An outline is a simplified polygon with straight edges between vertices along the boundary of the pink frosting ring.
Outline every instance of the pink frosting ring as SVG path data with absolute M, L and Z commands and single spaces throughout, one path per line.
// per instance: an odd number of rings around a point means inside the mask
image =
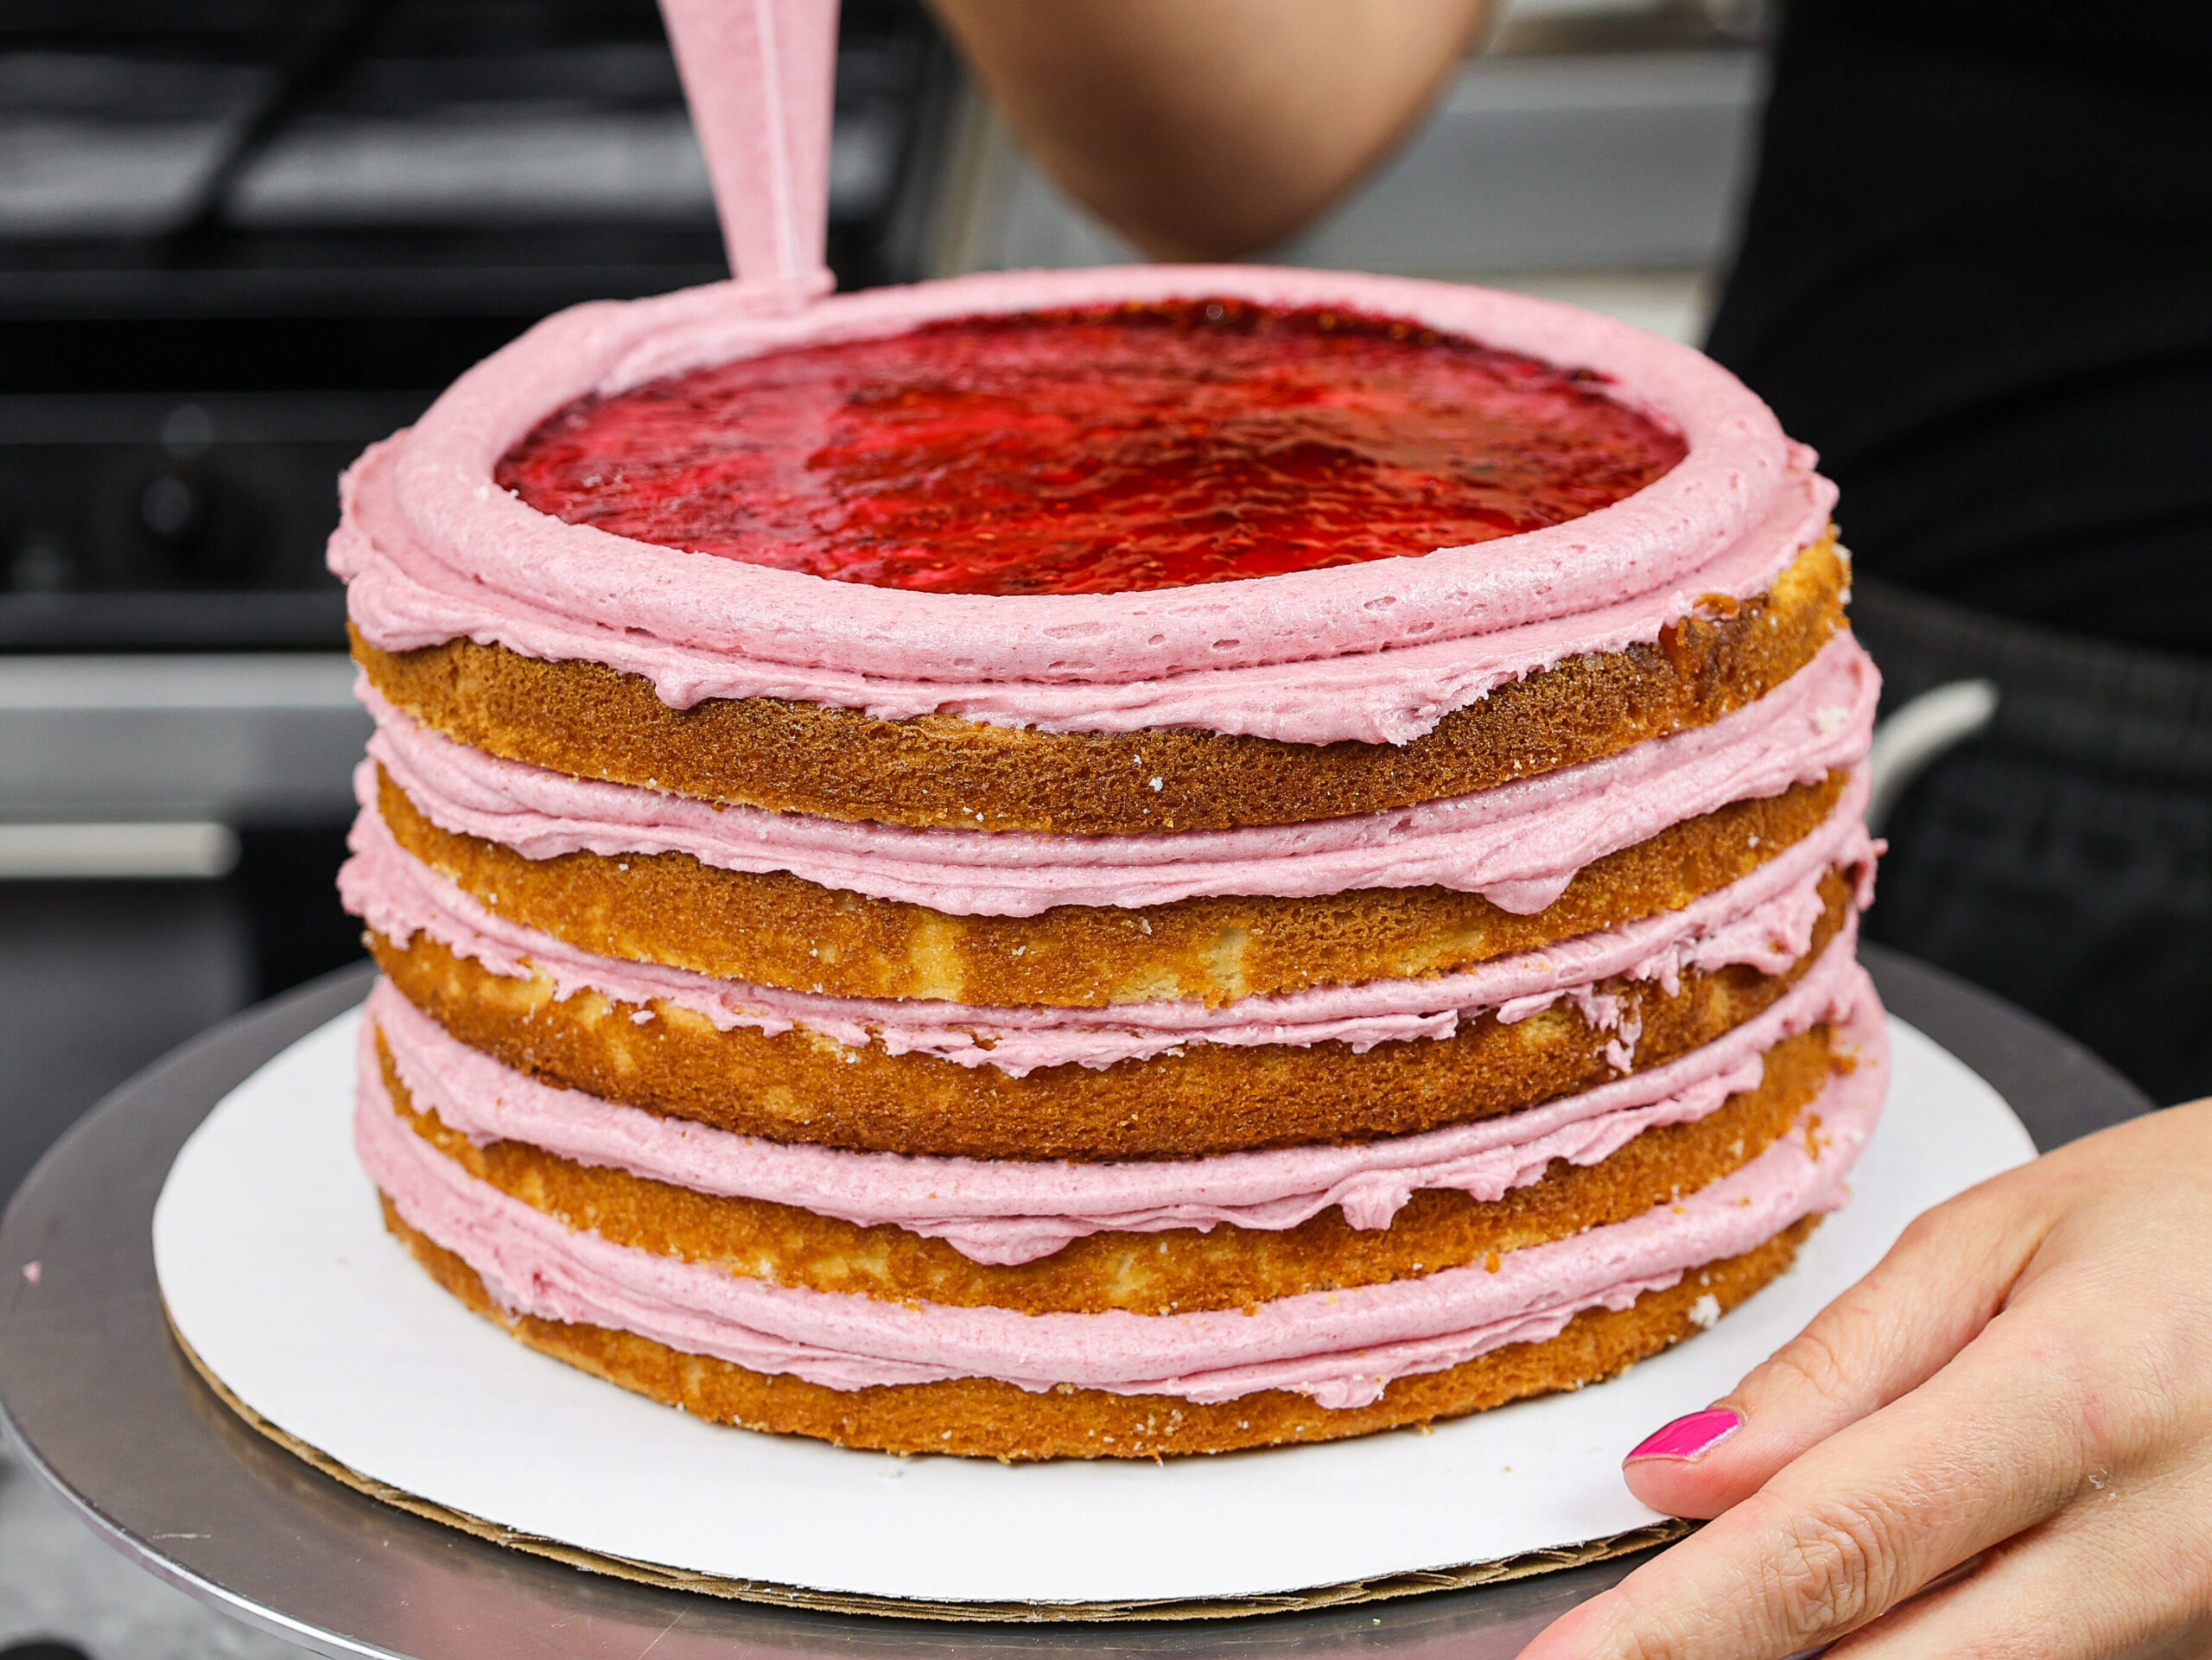
M 1240 267 L 1131 267 L 1094 270 L 992 274 L 830 298 L 791 314 L 739 284 L 718 284 L 640 302 L 588 303 L 549 319 L 459 378 L 404 439 L 394 468 L 393 497 L 410 552 L 442 566 L 481 598 L 488 617 L 510 601 L 627 635 L 766 662 L 958 684 L 1014 681 L 1122 684 L 1190 671 L 1304 661 L 1459 639 L 1603 608 L 1688 581 L 1727 552 L 1773 508 L 1799 451 L 1761 401 L 1724 370 L 1694 351 L 1576 308 L 1474 287 L 1352 274 Z M 1688 442 L 1687 459 L 1643 491 L 1583 518 L 1519 536 L 1408 558 L 1168 590 L 1076 596 L 947 595 L 872 588 L 645 544 L 539 514 L 492 483 L 496 461 L 544 415 L 578 397 L 795 344 L 893 334 L 935 319 L 1051 307 L 1194 296 L 1210 292 L 1285 305 L 1337 305 L 1391 315 L 1611 378 L 1620 398 L 1671 423 Z

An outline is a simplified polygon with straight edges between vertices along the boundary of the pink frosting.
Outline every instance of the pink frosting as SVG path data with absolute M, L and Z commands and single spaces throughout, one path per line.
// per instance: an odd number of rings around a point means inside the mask
M 717 285 L 650 300 L 583 305 L 550 319 L 457 380 L 414 429 L 371 449 L 347 475 L 329 561 L 349 582 L 350 614 L 372 644 L 400 651 L 462 636 L 543 658 L 592 660 L 648 677 L 676 708 L 710 696 L 763 696 L 861 709 L 892 719 L 936 710 L 1059 730 L 1128 731 L 1179 725 L 1304 741 L 1405 741 L 1503 682 L 1573 655 L 1650 639 L 1709 594 L 1756 594 L 1825 526 L 1834 493 L 1755 396 L 1699 353 L 1575 308 L 1471 287 L 1351 274 L 1235 267 L 1131 267 L 1103 270 L 994 274 L 831 298 L 794 312 L 788 284 Z M 1212 293 L 1287 305 L 1336 304 L 1397 315 L 1613 378 L 1618 396 L 1674 424 L 1689 443 L 1685 461 L 1646 489 L 1581 518 L 1498 541 L 1345 567 L 1146 593 L 1053 596 L 935 595 L 846 583 L 632 541 L 537 512 L 492 483 L 496 461 L 546 414 L 577 397 L 801 342 L 893 334 L 929 320 L 1037 308 Z
M 1865 989 L 1849 937 L 1840 938 L 1780 1000 L 1716 1040 L 1662 1065 L 1516 1113 L 1424 1134 L 1343 1145 L 1316 1145 L 1196 1159 L 1092 1164 L 1008 1161 L 860 1153 L 751 1138 L 618 1104 L 531 1079 L 460 1043 L 384 982 L 372 992 L 363 1036 L 363 1074 L 374 1071 L 373 1031 L 380 1029 L 414 1103 L 480 1145 L 501 1140 L 527 1142 L 581 1164 L 612 1167 L 708 1194 L 787 1204 L 864 1226 L 889 1225 L 947 1241 L 973 1261 L 1001 1265 L 1037 1260 L 1093 1231 L 1143 1232 L 1228 1224 L 1249 1229 L 1287 1230 L 1334 1205 L 1357 1229 L 1384 1228 L 1415 1191 L 1449 1188 L 1488 1201 L 1542 1177 L 1553 1158 L 1595 1165 L 1649 1127 L 1696 1121 L 1761 1080 L 1766 1050 L 1819 1022 L 1847 1017 Z
M 1028 1315 L 1004 1309 L 896 1303 L 774 1285 L 607 1242 L 517 1201 L 471 1176 L 399 1123 L 377 1076 L 365 1078 L 355 1129 L 364 1166 L 409 1224 L 470 1264 L 501 1307 L 514 1313 L 630 1331 L 677 1349 L 843 1390 L 983 1376 L 1040 1391 L 1061 1382 L 1123 1394 L 1163 1394 L 1211 1403 L 1272 1388 L 1301 1392 L 1329 1409 L 1371 1402 L 1392 1378 L 1444 1369 L 1510 1343 L 1545 1339 L 1586 1307 L 1626 1308 L 1643 1292 L 1675 1285 L 1687 1269 L 1745 1252 L 1802 1217 L 1842 1204 L 1847 1174 L 1878 1120 L 1886 1078 L 1886 1041 L 1872 987 L 1862 983 L 1847 1028 L 1859 1065 L 1831 1082 L 1810 1110 L 1818 1131 L 1789 1136 L 1723 1180 L 1630 1220 L 1503 1255 L 1496 1271 L 1473 1266 L 1352 1289 L 1290 1297 L 1245 1310 L 1146 1316 L 1119 1312 Z
M 1436 885 L 1480 894 L 1509 912 L 1530 914 L 1553 903 L 1582 867 L 1681 821 L 1748 798 L 1770 796 L 1859 761 L 1866 753 L 1880 682 L 1871 660 L 1848 634 L 1840 634 L 1781 687 L 1713 723 L 1639 744 L 1617 754 L 1452 799 L 1363 816 L 1274 826 L 1130 836 L 1069 836 L 902 828 L 726 806 L 628 785 L 573 778 L 490 756 L 415 725 L 363 684 L 361 695 L 378 720 L 370 748 L 414 804 L 442 829 L 498 842 L 536 860 L 584 849 L 607 855 L 683 851 L 721 869 L 788 872 L 825 887 L 925 906 L 945 914 L 1033 916 L 1065 903 L 1142 907 L 1204 895 L 1313 897 L 1360 888 Z
M 354 854 L 339 876 L 344 902 L 378 932 L 403 945 L 418 932 L 502 976 L 548 975 L 557 999 L 592 990 L 649 1020 L 656 1004 L 700 1013 L 722 1031 L 745 1025 L 776 1036 L 798 1026 L 852 1047 L 880 1042 L 893 1054 L 925 1053 L 968 1066 L 988 1065 L 1018 1078 L 1039 1068 L 1073 1063 L 1099 1068 L 1201 1041 L 1243 1046 L 1339 1041 L 1362 1051 L 1381 1041 L 1451 1036 L 1463 1016 L 1495 1008 L 1508 1022 L 1525 1018 L 1564 995 L 1576 1001 L 1594 1027 L 1618 1025 L 1618 1001 L 1592 989 L 1616 975 L 1661 982 L 1671 995 L 1684 966 L 1709 970 L 1739 963 L 1777 974 L 1802 956 L 1823 908 L 1817 884 L 1830 867 L 1853 868 L 1866 901 L 1875 851 L 1860 822 L 1866 783 L 1862 770 L 1824 824 L 1743 878 L 1680 909 L 1481 964 L 1463 973 L 1249 997 L 1214 1008 L 1196 1001 L 1150 1002 L 1094 1008 L 989 1008 L 931 1000 L 863 1000 L 765 987 L 674 967 L 604 957 L 499 915 L 398 848 L 370 799 L 349 838 Z

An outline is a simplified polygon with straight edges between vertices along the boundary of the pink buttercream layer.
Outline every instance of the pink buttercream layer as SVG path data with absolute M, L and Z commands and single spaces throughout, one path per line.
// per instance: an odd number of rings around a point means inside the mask
M 416 428 L 371 449 L 346 476 L 329 563 L 349 583 L 349 614 L 372 644 L 396 652 L 464 637 L 545 659 L 594 661 L 651 679 L 669 704 L 755 695 L 859 709 L 887 719 L 938 711 L 1052 730 L 1130 731 L 1179 726 L 1304 741 L 1407 741 L 1503 683 L 1574 655 L 1649 641 L 1711 594 L 1749 598 L 1824 530 L 1834 493 L 1755 396 L 1698 353 L 1578 309 L 1479 289 L 1402 279 L 1273 268 L 1141 268 L 996 274 L 832 298 L 793 312 L 783 289 L 719 285 L 645 301 L 582 306 L 550 319 L 457 380 Z M 927 595 L 842 582 L 632 541 L 537 512 L 492 483 L 497 460 L 548 413 L 578 397 L 794 344 L 893 334 L 935 319 L 1052 307 L 1227 293 L 1270 305 L 1338 305 L 1397 316 L 1611 378 L 1617 395 L 1676 426 L 1689 444 L 1686 460 L 1645 490 L 1580 518 L 1497 541 L 1334 569 L 1137 594 L 1007 596 Z
M 1452 1189 L 1487 1202 L 1541 1178 L 1554 1158 L 1595 1165 L 1647 1129 L 1698 1120 L 1761 1081 L 1765 1051 L 1821 1022 L 1847 1019 L 1864 989 L 1847 930 L 1780 1000 L 1712 1043 L 1660 1066 L 1514 1114 L 1410 1136 L 1181 1160 L 1087 1164 L 913 1157 L 772 1142 L 660 1116 L 538 1082 L 461 1044 L 384 982 L 371 993 L 360 1061 L 365 1077 L 377 1069 L 373 1034 L 379 1029 L 415 1104 L 480 1145 L 500 1140 L 528 1143 L 583 1165 L 610 1167 L 704 1193 L 785 1204 L 866 1227 L 888 1224 L 947 1242 L 974 1261 L 1003 1266 L 1039 1259 L 1089 1233 L 1215 1227 L 1287 1230 L 1335 1205 L 1354 1228 L 1384 1228 L 1416 1190 Z
M 1214 1008 L 1195 1001 L 1126 1003 L 1099 1008 L 990 1008 L 929 1000 L 863 1000 L 763 987 L 660 964 L 606 958 L 500 916 L 397 847 L 370 799 L 348 839 L 354 853 L 339 876 L 343 901 L 381 935 L 404 945 L 419 932 L 495 973 L 518 978 L 544 972 L 561 1001 L 586 989 L 637 1009 L 642 1020 L 659 1003 L 703 1014 L 721 1031 L 745 1025 L 776 1036 L 799 1026 L 851 1047 L 880 1042 L 892 1054 L 923 1053 L 969 1066 L 988 1065 L 1018 1078 L 1040 1067 L 1074 1064 L 1099 1068 L 1201 1041 L 1241 1046 L 1343 1042 L 1362 1051 L 1381 1041 L 1449 1038 L 1462 1018 L 1494 1008 L 1506 1021 L 1522 1020 L 1564 995 L 1600 1030 L 1618 1027 L 1618 1000 L 1593 989 L 1615 976 L 1661 982 L 1670 995 L 1683 968 L 1708 971 L 1738 963 L 1778 974 L 1804 953 L 1823 908 L 1817 885 L 1831 867 L 1855 872 L 1862 905 L 1869 897 L 1874 849 L 1860 820 L 1867 783 L 1857 772 L 1827 821 L 1745 876 L 1681 908 L 1436 978 L 1389 980 L 1247 998 Z M 1626 1071 L 1633 1043 L 1624 1041 L 1618 1065 Z
M 1063 1383 L 1125 1394 L 1166 1394 L 1207 1404 L 1268 1389 L 1293 1390 L 1338 1409 L 1371 1402 L 1392 1378 L 1445 1369 L 1511 1343 L 1547 1339 L 1587 1307 L 1627 1308 L 1643 1293 L 1674 1285 L 1688 1269 L 1745 1252 L 1803 1216 L 1843 1204 L 1847 1174 L 1878 1121 L 1886 1078 L 1886 1038 L 1871 984 L 1861 982 L 1845 1028 L 1858 1065 L 1827 1087 L 1808 1116 L 1817 1129 L 1789 1136 L 1723 1180 L 1626 1222 L 1503 1255 L 1496 1271 L 1475 1266 L 1358 1288 L 1281 1299 L 1252 1309 L 1147 1317 L 1119 1312 L 1029 1315 L 1001 1309 L 904 1304 L 775 1286 L 581 1234 L 471 1176 L 399 1123 L 377 1075 L 364 1078 L 356 1123 L 357 1148 L 368 1173 L 410 1224 L 468 1263 L 503 1308 L 545 1319 L 625 1329 L 677 1349 L 842 1390 L 981 1376 L 1040 1391 Z
M 433 733 L 399 713 L 363 682 L 359 692 L 378 722 L 369 749 L 420 811 L 442 829 L 497 842 L 535 860 L 583 850 L 607 855 L 682 852 L 721 869 L 791 873 L 819 885 L 963 915 L 1032 916 L 1064 904 L 1144 907 L 1200 896 L 1316 897 L 1358 888 L 1435 885 L 1479 894 L 1510 913 L 1530 914 L 1553 903 L 1582 867 L 1683 820 L 1748 798 L 1771 796 L 1860 760 L 1869 742 L 1880 681 L 1872 661 L 1847 633 L 1766 696 L 1709 724 L 1636 745 L 1617 754 L 1462 797 L 1369 815 L 1274 826 L 1126 836 L 1068 836 L 903 828 L 720 805 L 647 789 L 564 775 L 492 756 Z

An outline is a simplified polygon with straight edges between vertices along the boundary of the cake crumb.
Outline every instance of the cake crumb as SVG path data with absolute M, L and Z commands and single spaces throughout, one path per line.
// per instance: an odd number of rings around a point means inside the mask
M 1688 1317 L 1692 1323 L 1702 1330 L 1710 1330 L 1720 1318 L 1721 1309 L 1717 1297 L 1709 1292 L 1700 1296 L 1688 1310 Z

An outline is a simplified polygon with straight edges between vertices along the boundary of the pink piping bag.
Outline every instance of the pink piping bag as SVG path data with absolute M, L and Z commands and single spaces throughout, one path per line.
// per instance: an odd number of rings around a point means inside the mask
M 834 285 L 825 263 L 828 167 L 834 95 L 838 0 L 661 0 L 661 8 L 696 130 L 702 145 L 732 268 L 742 288 L 754 290 L 763 302 L 796 308 Z

